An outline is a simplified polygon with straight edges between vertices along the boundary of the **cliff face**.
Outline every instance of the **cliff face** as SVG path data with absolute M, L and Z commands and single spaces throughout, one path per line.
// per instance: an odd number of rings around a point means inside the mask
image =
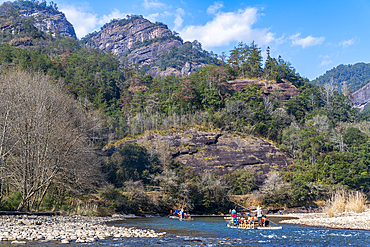
M 181 133 L 165 135 L 149 135 L 137 140 L 132 140 L 124 142 L 117 146 L 106 150 L 106 155 L 109 155 L 120 147 L 131 142 L 136 142 L 140 145 L 151 147 L 166 147 L 166 151 L 170 157 L 186 166 L 193 167 L 198 174 L 209 172 L 219 175 L 227 174 L 239 169 L 243 169 L 255 171 L 255 177 L 257 185 L 262 185 L 266 178 L 268 173 L 272 171 L 279 171 L 293 162 L 286 156 L 275 146 L 271 143 L 261 138 L 251 137 L 244 138 L 215 132 L 203 132 L 192 129 Z
M 17 1 L 13 2 L 6 2 L 0 5 L 0 32 L 4 33 L 2 42 L 7 42 L 10 37 L 6 37 L 12 35 L 17 38 L 31 37 L 37 35 L 31 28 L 36 28 L 41 31 L 46 33 L 50 33 L 54 36 L 58 34 L 64 36 L 71 37 L 77 39 L 74 28 L 70 22 L 66 18 L 64 14 L 57 9 L 56 5 L 52 2 L 48 7 L 45 1 L 41 3 L 35 1 Z
M 283 81 L 278 83 L 270 81 L 263 81 L 248 79 L 243 79 L 241 80 L 229 81 L 229 82 L 234 90 L 241 92 L 245 89 L 246 86 L 252 84 L 250 83 L 255 83 L 257 84 L 259 88 L 263 89 L 263 94 L 267 95 L 271 94 L 274 90 L 281 92 L 284 97 L 283 101 L 287 101 L 288 100 L 292 97 L 301 93 L 299 91 L 294 85 L 291 84 L 287 81 Z
M 63 13 L 56 10 L 30 8 L 32 9 L 22 10 L 20 11 L 21 15 L 25 17 L 33 17 L 37 20 L 41 20 L 35 22 L 35 27 L 44 32 L 51 32 L 55 34 L 60 34 L 60 35 L 77 39 L 73 25 L 68 21 Z
M 162 57 L 162 62 L 158 60 L 163 53 L 168 53 L 174 48 L 185 48 L 192 50 L 192 43 L 188 42 L 183 43 L 181 39 L 175 34 L 165 25 L 161 23 L 153 23 L 141 17 L 131 17 L 131 19 L 125 19 L 114 21 L 104 26 L 101 31 L 96 34 L 92 34 L 89 38 L 82 40 L 88 45 L 99 48 L 104 51 L 110 51 L 120 59 L 122 63 L 137 64 L 140 66 L 150 65 L 147 72 L 153 76 L 163 76 L 172 74 L 179 75 L 188 74 L 207 65 L 188 60 L 184 56 L 180 56 L 184 61 L 176 60 L 176 67 L 168 61 Z M 128 61 L 123 60 L 125 55 Z
M 370 100 L 370 83 L 353 93 L 353 100 L 354 108 L 358 108 L 362 109 L 369 104 Z
M 140 17 L 124 25 L 120 22 L 114 22 L 104 28 L 95 36 L 90 39 L 94 45 L 104 51 L 110 50 L 116 55 L 121 55 L 127 53 L 130 60 L 134 63 L 138 62 L 142 63 L 150 60 L 153 54 L 163 49 L 169 49 L 173 47 L 182 45 L 182 42 L 170 38 L 164 42 L 155 42 L 147 46 L 136 49 L 134 48 L 138 41 L 142 43 L 147 41 L 165 37 L 170 37 L 173 33 L 164 25 L 154 25 L 149 21 Z M 132 52 L 128 50 L 133 49 Z

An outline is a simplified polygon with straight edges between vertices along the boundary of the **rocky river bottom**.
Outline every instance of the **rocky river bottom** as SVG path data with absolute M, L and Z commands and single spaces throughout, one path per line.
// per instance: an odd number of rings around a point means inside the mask
M 370 231 L 337 229 L 278 223 L 283 219 L 274 217 L 269 218 L 274 222 L 283 227 L 278 230 L 252 230 L 227 228 L 223 217 L 194 217 L 194 220 L 185 222 L 165 217 L 135 218 L 129 219 L 119 218 L 68 216 L 0 216 L 0 246 L 24 246 L 25 242 L 29 246 L 61 246 L 65 245 L 74 246 L 202 246 L 304 246 L 370 246 Z

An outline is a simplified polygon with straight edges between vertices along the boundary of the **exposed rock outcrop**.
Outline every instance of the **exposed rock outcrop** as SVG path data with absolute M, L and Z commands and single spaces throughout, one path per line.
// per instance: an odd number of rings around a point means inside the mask
M 354 108 L 358 108 L 362 109 L 369 104 L 370 100 L 370 83 L 353 93 L 353 100 Z
M 53 5 L 47 6 L 46 2 L 40 3 L 34 1 L 32 2 L 22 1 L 9 2 L 3 3 L 0 7 L 0 32 L 5 32 L 9 31 L 13 34 L 23 32 L 25 28 L 21 26 L 25 19 L 33 19 L 32 24 L 38 29 L 46 33 L 50 33 L 54 35 L 58 34 L 64 36 L 71 37 L 77 39 L 73 25 L 67 20 L 63 12 L 58 11 L 57 7 Z
M 186 166 L 193 167 L 198 174 L 209 172 L 219 175 L 230 173 L 237 169 L 245 169 L 255 171 L 255 177 L 257 184 L 262 185 L 266 178 L 268 173 L 272 171 L 279 171 L 293 162 L 286 156 L 273 144 L 263 139 L 254 137 L 243 138 L 239 136 L 232 136 L 216 132 L 203 132 L 192 129 L 184 132 L 168 135 L 164 135 L 154 134 L 143 137 L 137 140 L 131 140 L 123 142 L 116 146 L 105 150 L 105 155 L 110 155 L 120 147 L 128 143 L 134 142 L 144 146 L 158 147 L 168 146 L 167 152 L 175 161 L 179 161 Z
M 138 42 L 143 42 L 160 38 L 171 36 L 172 32 L 164 24 L 154 25 L 149 21 L 143 18 L 139 18 L 128 22 L 127 24 L 119 21 L 113 22 L 108 25 L 104 28 L 96 35 L 90 38 L 94 45 L 104 51 L 111 50 L 116 55 L 120 55 L 128 52 L 131 60 L 136 62 L 150 59 L 149 53 L 151 54 L 158 51 L 161 47 L 157 47 L 156 45 L 162 46 L 165 48 L 182 45 L 182 42 L 170 38 L 167 42 L 162 42 L 159 44 L 152 43 L 147 47 L 142 47 L 136 50 L 134 45 Z M 138 59 L 138 55 L 142 55 L 143 59 Z M 130 49 L 134 49 L 133 52 L 129 51 Z
M 77 37 L 73 25 L 68 21 L 63 13 L 59 11 L 55 10 L 45 9 L 47 10 L 33 8 L 21 11 L 21 15 L 28 17 L 34 17 L 37 19 L 42 20 L 42 22 L 36 22 L 35 27 L 44 32 L 51 32 L 54 34 L 58 34 L 60 35 L 77 39 Z
M 161 23 L 153 23 L 141 17 L 134 16 L 127 19 L 117 20 L 105 25 L 100 32 L 93 34 L 88 38 L 83 40 L 87 45 L 98 48 L 104 51 L 110 51 L 124 62 L 124 56 L 126 56 L 129 64 L 138 64 L 139 66 L 150 65 L 150 69 L 146 73 L 155 76 L 165 76 L 173 74 L 178 76 L 187 75 L 203 67 L 207 65 L 190 61 L 177 61 L 176 67 L 172 65 L 165 68 L 159 63 L 153 64 L 164 52 L 169 52 L 174 48 L 178 48 L 182 46 L 186 46 L 192 48 L 192 43 L 188 42 L 183 43 L 181 39 L 165 25 Z
M 252 84 L 250 83 L 255 83 L 259 86 L 258 87 L 263 89 L 263 94 L 267 95 L 271 94 L 274 90 L 280 91 L 283 95 L 285 99 L 283 100 L 285 101 L 289 100 L 292 97 L 296 95 L 300 94 L 299 90 L 293 85 L 287 81 L 283 80 L 283 81 L 277 83 L 272 81 L 265 81 L 249 79 L 242 79 L 240 80 L 229 81 L 233 89 L 238 91 L 241 92 L 245 89 L 246 86 Z

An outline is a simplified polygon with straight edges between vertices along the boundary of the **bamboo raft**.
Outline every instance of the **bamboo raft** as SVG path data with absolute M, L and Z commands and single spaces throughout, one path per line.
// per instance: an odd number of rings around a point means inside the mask
M 182 221 L 189 221 L 194 219 L 190 217 L 189 219 L 189 217 L 185 218 L 180 218 L 177 216 L 169 216 L 170 219 L 176 219 Z
M 275 230 L 282 229 L 282 227 L 280 226 L 262 226 L 258 226 L 258 221 L 254 221 L 250 223 L 248 223 L 246 219 L 245 221 L 239 223 L 238 225 L 233 225 L 233 221 L 232 217 L 224 217 L 226 224 L 227 222 L 227 227 L 231 228 L 244 229 L 249 229 L 268 230 Z

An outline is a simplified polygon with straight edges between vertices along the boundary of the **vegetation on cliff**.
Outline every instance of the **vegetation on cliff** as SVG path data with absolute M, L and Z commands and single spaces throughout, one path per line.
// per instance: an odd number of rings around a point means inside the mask
M 354 92 L 358 90 L 370 82 L 370 64 L 362 63 L 358 63 L 351 65 L 344 65 L 342 64 L 328 71 L 323 75 L 320 76 L 311 82 L 321 86 L 327 83 L 333 83 L 337 85 L 339 90 L 345 85 L 346 85 Z
M 116 56 L 99 50 L 86 47 L 79 42 L 68 38 L 56 37 L 48 41 L 49 46 L 15 47 L 8 44 L 0 44 L 1 87 L 13 85 L 20 98 L 0 102 L 17 111 L 1 110 L 0 127 L 2 135 L 0 139 L 1 171 L 0 207 L 4 209 L 55 210 L 66 209 L 78 205 L 77 201 L 99 206 L 94 208 L 94 214 L 109 214 L 115 210 L 127 212 L 165 212 L 174 207 L 185 207 L 199 213 L 220 213 L 237 204 L 260 203 L 276 206 L 312 205 L 316 202 L 330 197 L 330 193 L 339 187 L 362 191 L 369 194 L 370 167 L 369 146 L 369 124 L 367 115 L 360 115 L 354 110 L 350 99 L 329 85 L 318 86 L 301 77 L 290 64 L 279 57 L 273 59 L 267 49 L 267 59 L 263 61 L 261 48 L 253 42 L 249 45 L 241 43 L 227 54 L 217 56 L 202 50 L 200 43 L 188 43 L 162 55 L 155 65 L 179 67 L 178 61 L 191 61 L 190 56 L 209 65 L 196 72 L 181 76 L 152 77 L 137 65 L 121 64 Z M 183 133 L 194 128 L 231 135 L 239 140 L 249 137 L 265 138 L 271 141 L 293 160 L 293 164 L 285 169 L 270 173 L 263 183 L 257 183 L 256 177 L 260 175 L 252 170 L 240 169 L 217 175 L 204 171 L 200 173 L 176 160 L 171 152 L 170 141 L 159 142 L 155 145 L 148 144 L 152 134 L 165 136 L 169 133 Z M 263 80 L 268 84 L 285 82 L 292 83 L 301 93 L 287 100 L 280 90 L 267 91 L 251 81 L 242 91 L 234 91 L 228 80 L 242 79 Z M 53 152 L 46 146 L 60 147 L 59 141 L 69 142 L 63 138 L 71 137 L 84 136 L 84 141 L 70 149 L 73 159 L 66 163 L 64 153 Z M 32 81 L 36 77 L 48 84 L 40 89 L 13 83 L 18 78 L 16 72 Z M 98 148 L 102 159 L 97 173 L 96 163 L 92 161 L 94 148 Z M 54 92 L 58 99 L 69 99 L 71 109 L 49 98 Z M 37 180 L 40 167 L 48 168 L 49 179 Z M 22 100 L 36 100 L 34 111 L 28 111 Z M 98 119 L 102 125 L 95 129 L 85 125 Z M 60 121 L 46 116 L 56 114 L 67 114 Z M 45 153 L 44 160 L 36 159 L 43 149 Z M 34 96 L 37 90 L 43 92 L 44 98 Z M 87 179 L 93 172 L 99 180 Z M 73 95 L 75 102 L 71 102 L 66 94 Z M 179 146 L 191 153 L 190 146 Z M 65 163 L 61 166 L 55 164 L 56 160 Z M 30 145 L 21 146 L 18 139 L 25 143 Z M 215 157 L 203 156 L 210 161 Z M 199 148 L 201 152 L 207 152 L 205 148 Z M 38 114 L 44 114 L 42 118 L 37 118 Z M 50 87 L 52 92 L 43 91 Z M 3 95 L 9 96 L 4 88 Z M 16 120 L 9 121 L 10 116 Z M 87 178 L 81 178 L 86 173 Z

